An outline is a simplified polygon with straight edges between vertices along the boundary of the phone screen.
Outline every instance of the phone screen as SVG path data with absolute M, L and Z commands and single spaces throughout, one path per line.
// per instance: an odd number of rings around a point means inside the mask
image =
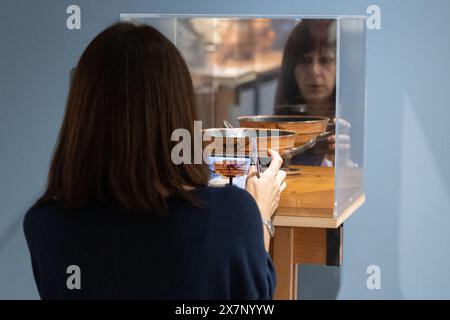
M 232 184 L 236 186 L 244 189 L 249 167 L 251 162 L 250 158 L 240 157 L 231 157 L 209 156 L 209 170 L 210 174 L 209 183 L 210 186 L 222 186 L 226 185 L 230 183 L 230 178 L 226 176 L 224 174 L 220 174 L 221 170 L 217 169 L 223 168 L 226 163 L 237 165 L 239 168 L 239 175 L 232 178 Z

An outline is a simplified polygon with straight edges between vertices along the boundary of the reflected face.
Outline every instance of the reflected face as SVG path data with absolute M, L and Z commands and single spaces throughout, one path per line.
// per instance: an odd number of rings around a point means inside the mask
M 312 52 L 304 54 L 301 58 L 295 69 L 295 76 L 298 87 L 307 104 L 320 104 L 328 102 L 329 99 L 334 91 L 336 83 L 336 62 L 335 53 L 331 51 L 317 52 Z

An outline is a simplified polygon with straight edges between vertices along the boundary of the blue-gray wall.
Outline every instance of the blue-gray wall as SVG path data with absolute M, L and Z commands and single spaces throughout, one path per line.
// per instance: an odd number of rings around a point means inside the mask
M 0 0 L 0 298 L 37 298 L 28 255 L 21 228 L 21 217 L 43 188 L 50 155 L 61 120 L 68 86 L 68 73 L 91 38 L 106 26 L 117 20 L 120 13 L 133 12 L 189 13 L 318 14 L 366 14 L 366 8 L 371 4 L 379 5 L 382 13 L 382 30 L 368 30 L 367 73 L 367 93 L 366 203 L 345 225 L 344 264 L 338 275 L 335 268 L 302 267 L 299 280 L 302 298 L 331 298 L 339 288 L 338 298 L 386 299 L 397 298 L 450 298 L 450 275 L 447 268 L 450 262 L 450 171 L 447 165 L 450 157 L 450 105 L 448 97 L 450 89 L 450 21 L 450 0 L 373 1 L 359 0 L 270 1 L 252 0 L 205 1 L 71 0 Z M 82 31 L 68 31 L 65 25 L 66 9 L 69 4 L 79 4 L 82 10 Z M 377 264 L 381 269 L 381 290 L 368 290 L 366 286 L 366 267 Z

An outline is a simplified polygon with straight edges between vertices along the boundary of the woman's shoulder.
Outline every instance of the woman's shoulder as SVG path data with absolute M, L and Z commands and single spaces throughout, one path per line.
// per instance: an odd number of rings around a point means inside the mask
M 205 188 L 206 192 L 213 198 L 216 200 L 227 200 L 250 202 L 254 201 L 254 200 L 250 193 L 243 189 L 239 187 L 232 185 L 228 185 L 224 186 L 210 186 Z
M 237 221 L 243 227 L 253 224 L 257 221 L 260 222 L 260 216 L 259 209 L 252 195 L 244 189 L 234 186 L 225 186 L 221 187 L 210 187 L 206 188 L 207 197 L 210 211 L 224 222 L 228 221 L 234 225 Z
M 205 188 L 207 195 L 209 201 L 216 207 L 228 208 L 232 208 L 235 210 L 247 210 L 258 209 L 255 201 L 251 194 L 244 189 L 234 186 L 230 186 L 226 186 L 218 187 L 209 187 Z
M 23 220 L 23 224 L 25 231 L 29 230 L 37 226 L 41 220 L 45 220 L 55 215 L 56 211 L 60 211 L 58 204 L 53 202 L 49 202 L 44 204 L 36 203 L 29 208 L 26 212 Z
M 82 214 L 86 211 L 91 211 L 88 213 L 94 213 L 95 211 L 89 206 L 78 209 L 72 209 L 66 208 L 57 202 L 55 201 L 47 201 L 49 202 L 41 203 L 37 202 L 28 209 L 25 214 L 23 220 L 23 227 L 25 234 L 40 234 L 44 233 L 48 230 L 52 230 L 54 231 L 58 230 L 63 226 L 69 225 L 74 221 L 87 216 Z

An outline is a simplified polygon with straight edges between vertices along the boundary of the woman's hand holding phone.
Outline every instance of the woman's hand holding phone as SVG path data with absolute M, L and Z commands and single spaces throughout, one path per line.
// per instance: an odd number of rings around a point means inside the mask
M 286 177 L 286 172 L 280 169 L 283 161 L 278 152 L 272 149 L 269 149 L 269 153 L 272 159 L 269 167 L 264 172 L 260 174 L 260 178 L 257 178 L 255 165 L 250 167 L 246 183 L 246 189 L 254 198 L 260 210 L 263 219 L 271 219 L 271 218 L 278 207 L 280 200 L 280 196 L 287 186 L 285 181 Z

